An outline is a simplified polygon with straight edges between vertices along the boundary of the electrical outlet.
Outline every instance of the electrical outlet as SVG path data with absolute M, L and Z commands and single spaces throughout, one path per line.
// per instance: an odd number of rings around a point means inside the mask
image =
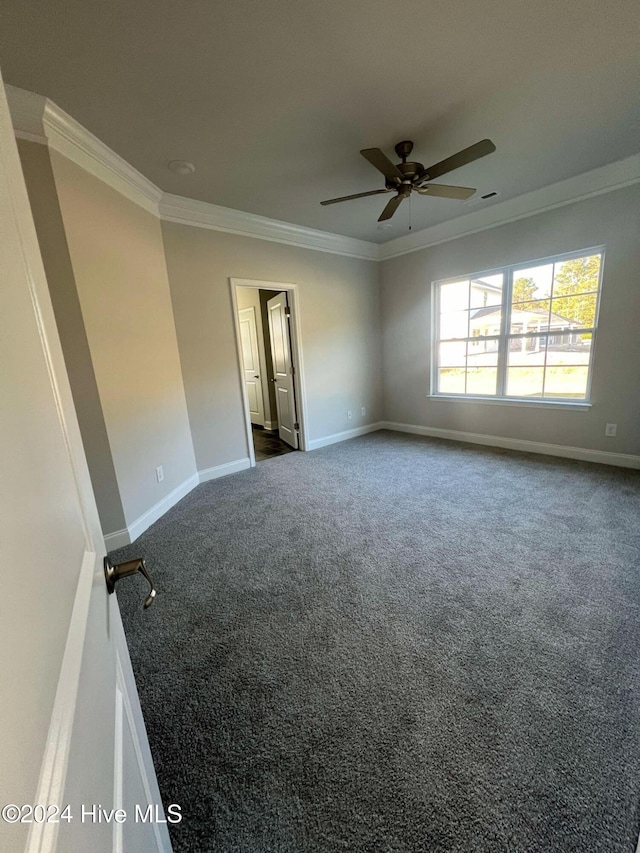
M 613 423 L 607 423 L 605 430 L 605 436 L 611 437 L 615 437 L 617 433 L 617 424 Z
M 348 419 L 352 419 L 352 411 L 350 408 L 347 413 L 347 415 Z
M 366 416 L 366 407 L 362 406 L 364 407 L 361 407 L 361 414 L 362 416 Z
M 158 466 L 156 469 L 157 482 L 159 483 L 163 481 L 164 477 L 163 466 Z

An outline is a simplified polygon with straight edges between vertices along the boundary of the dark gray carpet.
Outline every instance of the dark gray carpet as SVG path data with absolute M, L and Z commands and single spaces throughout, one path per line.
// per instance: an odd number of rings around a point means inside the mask
M 633 853 L 640 825 L 640 476 L 638 472 L 381 432 L 310 453 L 294 453 L 262 463 L 255 469 L 200 486 L 134 543 L 113 556 L 145 555 L 158 587 L 158 600 L 147 613 L 140 610 L 145 583 L 121 582 L 118 593 L 163 799 L 181 804 L 185 820 L 170 831 L 176 852 L 406 851 L 484 853 Z

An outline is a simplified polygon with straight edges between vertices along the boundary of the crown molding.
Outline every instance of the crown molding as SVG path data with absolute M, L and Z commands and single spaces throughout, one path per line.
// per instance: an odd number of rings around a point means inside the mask
M 494 204 L 440 224 L 388 241 L 380 246 L 379 260 L 386 260 L 486 230 L 540 213 L 629 186 L 640 182 L 640 153 L 525 194 Z
M 355 258 L 375 261 L 379 260 L 379 245 L 374 243 L 305 227 L 253 214 L 171 194 L 164 194 L 160 203 L 160 216 L 163 220 L 286 244 Z
M 175 195 L 165 193 L 67 113 L 46 97 L 6 84 L 7 96 L 16 136 L 48 146 L 69 159 L 148 211 L 166 220 L 203 228 L 222 231 L 355 258 L 378 261 L 380 247 L 374 243 L 321 231 Z
M 10 85 L 5 85 L 6 92 L 15 133 L 18 137 L 43 144 L 63 155 L 135 203 L 157 216 L 159 202 L 162 195 L 161 190 L 58 106 L 47 98 Z
M 43 144 L 47 143 L 43 122 L 43 118 L 47 103 L 47 99 L 43 96 L 5 84 L 5 89 L 14 131 L 17 137 L 26 139 Z
M 48 146 L 74 162 L 143 208 L 164 220 L 192 226 L 231 233 L 344 256 L 375 261 L 386 260 L 486 230 L 640 182 L 640 153 L 511 199 L 495 202 L 454 219 L 380 244 L 322 231 L 196 200 L 165 193 L 48 98 L 7 84 L 5 88 L 16 136 Z

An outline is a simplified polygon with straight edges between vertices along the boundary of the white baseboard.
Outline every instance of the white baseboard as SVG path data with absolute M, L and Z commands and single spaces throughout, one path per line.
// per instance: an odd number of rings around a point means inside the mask
M 249 456 L 241 459 L 199 471 L 199 482 L 201 483 L 224 476 L 242 471 L 250 467 L 250 461 Z
M 200 480 L 198 474 L 194 474 L 173 490 L 125 529 L 106 534 L 104 540 L 107 551 L 122 547 L 135 541 L 140 535 L 199 484 Z
M 250 461 L 247 457 L 228 463 L 202 470 L 185 481 L 155 505 L 126 528 L 104 535 L 105 546 L 107 551 L 118 549 L 132 543 L 150 526 L 161 517 L 199 484 L 214 479 L 241 471 L 250 467 Z
M 265 430 L 269 430 L 272 431 L 278 429 L 278 422 L 276 421 L 269 421 L 265 420 L 264 426 Z
M 489 435 L 472 433 L 454 430 L 391 422 L 382 422 L 378 428 L 408 433 L 502 448 L 548 455 L 635 469 L 640 469 L 640 456 L 569 446 Z
M 331 435 L 325 436 L 319 439 L 311 440 L 307 449 L 313 450 L 372 432 L 379 430 L 386 427 L 381 423 L 373 423 Z
M 199 484 L 199 478 L 197 472 L 182 483 L 146 512 L 132 523 L 128 527 L 131 542 L 135 541 L 140 535 Z

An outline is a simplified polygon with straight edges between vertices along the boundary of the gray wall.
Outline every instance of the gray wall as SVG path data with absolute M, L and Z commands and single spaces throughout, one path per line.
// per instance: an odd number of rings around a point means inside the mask
M 191 427 L 198 468 L 201 470 L 247 457 L 247 450 L 229 282 L 229 277 L 296 283 L 299 290 L 299 316 L 307 397 L 309 439 L 316 439 L 379 420 L 382 416 L 381 395 L 381 348 L 378 272 L 376 263 L 293 247 L 272 242 L 163 221 L 164 243 Z M 365 418 L 359 416 L 362 405 L 368 410 Z M 353 409 L 353 420 L 347 420 L 347 409 Z
M 159 220 L 57 152 L 25 142 L 21 146 L 23 169 L 40 225 L 40 232 L 65 355 L 105 535 L 135 522 L 182 483 L 196 473 Z M 164 469 L 164 482 L 157 483 L 155 469 L 161 464 Z M 50 157 L 50 168 L 46 167 L 44 157 Z
M 159 220 L 60 154 L 52 150 L 51 159 L 83 318 L 99 392 L 126 522 L 130 525 L 178 486 L 196 473 Z M 165 481 L 157 483 L 155 469 L 162 464 Z
M 103 530 L 107 533 L 125 528 L 125 519 L 117 480 L 77 290 L 48 150 L 46 146 L 19 139 L 18 147 L 59 334 L 97 505 Z
M 385 419 L 395 422 L 631 454 L 640 454 L 640 186 L 634 185 L 383 262 L 381 266 Z M 607 245 L 598 331 L 595 346 L 591 409 L 579 411 L 428 399 L 430 367 L 430 285 L 432 281 L 603 244 Z M 604 438 L 605 422 L 618 423 L 617 438 Z

